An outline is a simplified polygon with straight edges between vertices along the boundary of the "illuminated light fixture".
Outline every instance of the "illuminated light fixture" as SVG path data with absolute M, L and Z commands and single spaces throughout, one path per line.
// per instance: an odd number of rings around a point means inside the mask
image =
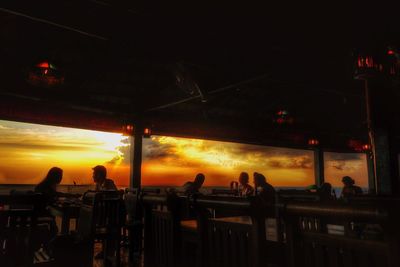
M 360 153 L 368 151 L 371 149 L 371 145 L 370 144 L 366 144 L 359 140 L 355 139 L 350 139 L 348 142 L 348 146 L 355 151 Z
M 278 110 L 275 115 L 273 121 L 274 122 L 281 125 L 286 124 L 292 124 L 294 120 L 291 116 L 290 117 L 289 111 L 285 110 Z
M 369 144 L 365 144 L 362 146 L 362 150 L 364 151 L 368 151 L 371 150 L 371 145 Z
M 151 133 L 152 133 L 151 129 L 146 127 L 146 128 L 143 129 L 143 137 L 145 138 L 149 138 L 151 137 Z
M 318 146 L 319 144 L 319 140 L 315 138 L 312 138 L 308 140 L 308 145 L 311 146 Z
M 28 78 L 27 79 L 29 83 L 35 86 L 44 87 L 53 87 L 62 85 L 64 82 L 64 77 L 60 70 L 53 64 L 48 61 L 41 61 L 33 66 L 30 70 L 28 74 Z
M 134 130 L 134 126 L 130 124 L 127 124 L 123 126 L 122 129 L 124 134 L 127 135 L 132 135 Z
M 373 77 L 379 76 L 392 78 L 398 76 L 400 72 L 400 56 L 399 51 L 397 47 L 390 46 L 386 48 L 376 51 L 365 53 L 361 52 L 355 55 L 355 60 L 354 64 L 355 68 L 354 75 L 355 79 L 359 79 L 364 80 Z

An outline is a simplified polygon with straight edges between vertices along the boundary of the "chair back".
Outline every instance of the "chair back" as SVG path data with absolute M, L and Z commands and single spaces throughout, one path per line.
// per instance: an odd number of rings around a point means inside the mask
M 374 202 L 367 205 L 350 205 L 342 203 L 333 204 L 296 202 L 287 204 L 285 214 L 285 221 L 289 266 L 304 267 L 322 266 L 343 267 L 361 267 L 365 266 L 376 267 L 390 267 L 399 266 L 399 231 L 393 222 L 394 218 L 389 219 L 388 214 L 378 207 L 374 207 Z M 374 231 L 368 229 L 376 228 Z
M 95 210 L 95 214 L 94 219 L 96 228 L 100 228 L 113 229 L 120 228 L 124 225 L 125 221 L 124 202 L 123 204 L 122 193 L 118 191 L 104 191 L 102 192 L 98 192 L 96 196 L 94 206 Z
M 129 223 L 133 223 L 134 221 L 141 220 L 142 215 L 142 211 L 140 203 L 140 199 L 139 190 L 137 189 L 130 189 L 126 191 L 124 195 L 124 200 L 125 208 L 127 216 L 127 222 Z
M 40 207 L 43 200 L 40 194 L 33 194 L 31 195 L 10 195 L 0 196 L 0 204 L 1 208 L 0 213 L 0 258 L 1 266 L 31 266 L 33 263 L 33 258 L 35 247 L 35 232 L 37 229 L 37 219 Z
M 94 217 L 95 213 L 95 203 L 99 201 L 97 199 L 98 197 L 96 192 L 91 192 L 89 191 L 84 194 L 81 205 L 79 214 L 79 218 L 77 226 L 77 236 L 80 241 L 89 241 L 93 240 L 95 231 Z
M 255 266 L 254 263 L 253 253 L 254 251 L 253 242 L 252 226 L 248 224 L 239 224 L 220 221 L 213 219 L 209 219 L 207 223 L 207 228 L 206 261 L 206 266 L 215 267 L 236 267 Z
M 163 196 L 163 202 L 167 209 L 159 210 L 153 208 L 155 203 L 145 201 L 145 244 L 144 242 L 145 250 L 145 266 L 164 267 L 174 267 L 179 265 L 179 259 L 178 254 L 180 250 L 180 220 L 178 214 L 178 200 L 176 195 Z

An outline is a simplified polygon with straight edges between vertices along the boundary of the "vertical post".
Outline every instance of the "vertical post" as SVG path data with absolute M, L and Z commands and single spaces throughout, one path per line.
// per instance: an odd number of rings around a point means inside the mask
M 389 141 L 389 136 L 388 132 L 382 129 L 376 129 L 375 132 L 374 143 L 375 141 L 375 164 L 374 164 L 376 176 L 375 183 L 376 181 L 376 189 L 379 194 L 383 194 L 388 195 L 392 194 L 392 172 L 391 159 Z
M 373 193 L 377 193 L 377 181 L 376 158 L 376 152 L 375 135 L 373 122 L 372 118 L 371 97 L 371 92 L 369 84 L 368 79 L 364 79 L 365 89 L 365 102 L 366 106 L 367 124 L 369 142 L 371 145 L 371 155 L 369 155 L 369 158 L 367 162 L 369 179 L 369 186 L 371 189 L 374 188 L 375 192 Z M 371 181 L 374 185 L 372 187 Z
M 375 177 L 374 159 L 373 156 L 372 151 L 366 154 L 367 167 L 368 173 L 368 181 L 369 193 L 372 194 L 376 194 Z
M 131 187 L 136 188 L 140 188 L 141 186 L 141 174 L 142 156 L 142 152 L 143 132 L 143 128 L 140 126 L 135 126 L 133 139 L 133 141 L 131 137 L 131 153 L 132 157 L 131 162 L 132 166 L 131 175 L 131 179 L 130 183 Z
M 322 149 L 320 148 L 315 148 L 314 151 L 314 164 L 315 182 L 318 187 L 320 187 L 324 182 L 324 154 Z

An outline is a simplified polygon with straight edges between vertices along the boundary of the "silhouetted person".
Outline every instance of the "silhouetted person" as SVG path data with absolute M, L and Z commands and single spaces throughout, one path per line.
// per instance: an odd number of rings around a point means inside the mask
M 275 202 L 275 196 L 276 192 L 273 186 L 268 183 L 267 184 L 266 178 L 265 176 L 259 173 L 255 172 L 253 176 L 254 176 L 254 184 L 257 191 L 257 195 L 262 199 L 265 204 L 274 204 Z
M 57 192 L 57 186 L 61 183 L 63 174 L 63 169 L 56 167 L 52 167 L 48 172 L 45 178 L 35 187 L 34 191 L 43 195 L 46 202 L 46 206 L 50 205 L 55 203 L 58 197 L 76 197 L 80 195 Z M 45 245 L 46 249 L 48 249 L 48 243 L 56 237 L 58 230 L 56 224 L 55 219 L 45 206 L 40 213 L 38 221 L 49 225 L 49 231 L 41 231 L 39 240 Z
M 96 184 L 96 191 L 115 191 L 118 189 L 117 188 L 114 183 L 113 180 L 107 178 L 107 171 L 105 167 L 101 165 L 98 165 L 93 168 L 93 179 Z
M 80 195 L 76 194 L 71 194 L 59 192 L 57 190 L 57 186 L 61 183 L 63 174 L 63 170 L 60 168 L 56 167 L 52 167 L 48 172 L 48 173 L 44 179 L 35 187 L 34 191 L 37 193 L 41 193 L 44 197 L 47 205 L 53 204 L 57 199 L 59 197 L 77 197 Z
M 335 198 L 332 193 L 332 187 L 330 183 L 323 183 L 319 189 L 318 188 L 318 192 L 320 196 L 321 200 L 331 200 L 335 199 Z
M 192 194 L 199 193 L 199 190 L 202 186 L 205 180 L 205 178 L 204 174 L 200 173 L 198 174 L 197 174 L 194 181 L 192 182 L 187 182 L 183 185 L 184 193 L 188 195 Z
M 239 196 L 241 196 L 245 197 L 250 196 L 254 194 L 254 189 L 249 183 L 249 176 L 247 172 L 241 172 L 239 178 Z
M 355 181 L 350 177 L 348 176 L 344 176 L 342 179 L 344 186 L 342 190 L 341 197 L 346 197 L 360 195 L 363 193 L 361 187 L 355 185 Z

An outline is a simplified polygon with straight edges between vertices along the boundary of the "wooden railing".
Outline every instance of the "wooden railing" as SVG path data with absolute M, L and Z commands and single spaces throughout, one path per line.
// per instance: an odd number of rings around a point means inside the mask
M 292 267 L 313 266 L 345 267 L 356 266 L 385 266 L 390 267 L 399 266 L 399 216 L 397 211 L 400 206 L 398 200 L 389 199 L 374 201 L 366 200 L 324 201 L 301 199 L 296 201 L 293 197 L 281 199 L 273 206 L 268 207 L 264 206 L 255 198 L 245 198 L 215 196 L 175 197 L 173 201 L 168 197 L 160 195 L 144 195 L 142 199 L 144 205 L 153 208 L 152 216 L 161 217 L 154 208 L 164 207 L 173 225 L 171 229 L 177 234 L 173 238 L 174 246 L 179 246 L 181 229 L 178 221 L 182 218 L 180 208 L 183 201 L 185 207 L 189 207 L 196 211 L 197 229 L 200 253 L 199 261 L 205 266 L 265 266 L 269 264 Z M 277 217 L 277 229 L 282 237 L 278 242 L 272 242 L 266 239 L 265 219 L 273 214 Z M 250 220 L 245 223 L 239 223 L 229 219 L 214 219 L 210 210 L 224 210 L 246 215 Z M 161 232 L 150 225 L 153 233 L 144 232 L 154 237 L 155 232 Z M 175 250 L 174 254 L 177 259 L 182 259 L 186 255 L 181 255 Z M 283 257 L 287 260 L 282 262 L 279 258 Z M 166 238 L 168 233 L 163 229 Z M 147 218 L 150 222 L 155 220 Z
M 399 241 L 398 216 L 389 209 L 375 202 L 347 204 L 339 202 L 321 203 L 290 202 L 283 206 L 283 220 L 285 224 L 286 244 L 287 253 L 289 261 L 288 266 L 298 267 L 321 266 L 344 267 L 385 266 L 389 267 L 400 266 L 398 257 Z M 375 228 L 375 232 L 368 233 L 368 228 Z

